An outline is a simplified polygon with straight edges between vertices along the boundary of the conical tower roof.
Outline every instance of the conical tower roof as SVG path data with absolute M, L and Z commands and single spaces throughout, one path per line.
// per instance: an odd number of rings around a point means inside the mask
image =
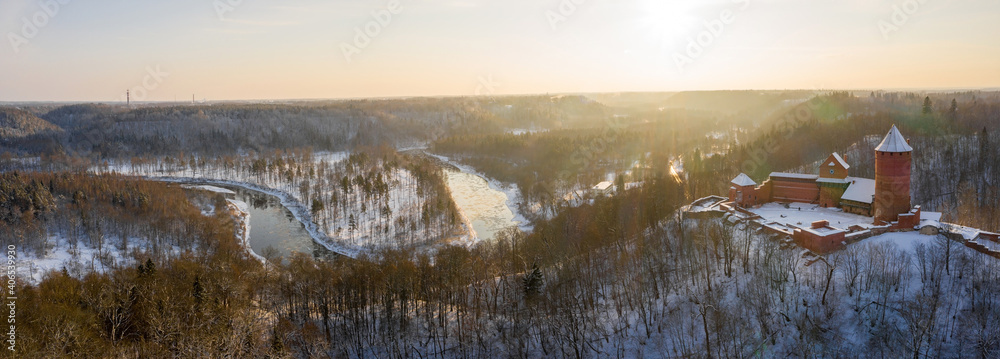
M 906 140 L 894 124 L 889 132 L 881 143 L 875 150 L 879 152 L 891 152 L 895 153 L 912 152 L 913 148 L 908 144 Z
M 738 186 L 756 186 L 756 182 L 754 181 L 748 176 L 744 173 L 739 173 L 741 174 L 730 182 Z

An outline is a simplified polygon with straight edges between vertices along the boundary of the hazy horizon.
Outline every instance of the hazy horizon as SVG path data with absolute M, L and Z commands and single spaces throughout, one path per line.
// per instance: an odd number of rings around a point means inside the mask
M 195 104 L 214 103 L 286 103 L 309 102 L 367 100 L 402 100 L 426 98 L 453 98 L 472 97 L 491 98 L 546 96 L 575 95 L 588 95 L 661 94 L 695 93 L 704 92 L 776 92 L 813 91 L 817 93 L 822 93 L 844 91 L 856 93 L 878 92 L 901 93 L 907 92 L 932 94 L 937 93 L 990 92 L 1000 92 L 1000 87 L 969 88 L 958 87 L 954 88 L 882 88 L 860 89 L 839 89 L 835 88 L 823 89 L 720 89 L 663 91 L 625 91 L 603 92 L 557 92 L 535 93 L 521 93 L 482 95 L 469 94 L 439 95 L 364 96 L 352 97 L 310 98 L 226 99 L 197 99 Z M 104 101 L 98 100 L 26 100 L 0 101 L 0 104 L 86 104 L 90 103 L 103 104 L 125 104 L 124 96 L 121 101 L 117 99 Z M 162 100 L 130 100 L 134 104 L 188 104 L 192 102 L 190 97 L 186 99 L 180 97 L 176 99 Z
M 500 3 L 457 0 L 323 2 L 314 0 L 294 0 L 276 4 L 241 0 L 91 3 L 68 0 L 16 0 L 0 3 L 0 28 L 5 40 L 0 46 L 0 102 L 118 102 L 130 88 L 136 101 L 220 101 L 263 101 L 536 94 L 705 91 L 709 90 L 878 89 L 974 90 L 1000 88 L 1000 45 L 991 35 L 1000 33 L 1000 23 L 993 21 L 1000 3 L 981 0 L 956 3 L 930 0 L 866 1 L 716 0 L 696 2 L 682 1 L 513 0 Z

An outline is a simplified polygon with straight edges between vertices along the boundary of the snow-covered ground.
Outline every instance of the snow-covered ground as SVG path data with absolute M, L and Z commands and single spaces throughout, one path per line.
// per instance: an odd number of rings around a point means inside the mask
M 314 161 L 321 163 L 325 163 L 330 165 L 342 162 L 348 158 L 350 154 L 349 152 L 321 152 L 313 155 Z
M 236 194 L 232 191 L 224 188 L 214 186 L 206 185 L 183 185 L 182 188 L 191 189 L 201 190 L 215 193 L 226 194 Z
M 70 239 L 62 235 L 49 235 L 45 254 L 23 253 L 17 264 L 17 272 L 19 277 L 24 279 L 31 283 L 39 283 L 47 272 L 65 270 L 71 275 L 78 278 L 92 272 L 103 273 L 112 269 L 135 265 L 133 253 L 141 253 L 147 251 L 150 246 L 146 241 L 136 238 L 129 238 L 125 251 L 122 251 L 120 239 L 106 238 L 100 249 L 84 240 L 77 241 L 75 245 Z M 178 255 L 184 252 L 180 247 L 174 246 L 168 251 L 167 255 Z
M 122 240 L 117 238 L 105 238 L 101 250 L 81 238 L 75 243 L 63 235 L 49 235 L 45 254 L 25 253 L 18 263 L 17 274 L 32 283 L 39 283 L 45 274 L 51 271 L 61 271 L 64 267 L 70 275 L 80 278 L 91 272 L 103 273 L 110 269 L 135 265 L 135 255 L 149 251 L 150 245 L 146 240 L 139 238 L 129 238 L 126 248 L 122 251 Z M 241 201 L 229 199 L 227 209 L 236 221 L 237 228 L 236 233 L 237 239 L 246 249 L 249 254 L 263 263 L 265 259 L 253 252 L 249 245 L 250 230 L 248 205 Z M 190 188 L 225 194 L 234 192 L 222 188 L 211 186 L 190 186 Z M 167 253 L 168 257 L 182 254 L 185 250 L 178 246 L 173 246 Z M 214 215 L 215 208 L 203 209 L 202 214 L 208 216 Z M 187 250 L 195 251 L 196 247 Z
M 540 128 L 533 126 L 527 128 L 518 128 L 508 129 L 505 133 L 516 135 L 532 134 L 548 132 L 549 130 L 544 128 Z
M 975 240 L 973 242 L 983 246 L 984 247 L 989 250 L 995 252 L 1000 252 L 1000 243 L 995 242 L 988 240 Z
M 684 207 L 681 211 L 696 213 L 710 211 L 716 211 L 720 210 L 718 205 L 728 200 L 727 198 L 719 196 L 707 196 L 709 197 L 702 198 L 695 201 L 690 205 Z
M 942 223 L 943 229 L 949 232 L 954 233 L 960 234 L 964 239 L 968 240 L 972 240 L 976 238 L 981 232 L 980 230 L 970 227 L 947 223 Z
M 794 227 L 808 226 L 815 221 L 825 220 L 829 221 L 832 227 L 847 229 L 852 226 L 859 226 L 866 229 L 874 227 L 873 218 L 844 212 L 840 209 L 832 208 L 824 208 L 815 204 L 791 203 L 787 209 L 783 204 L 774 203 L 768 203 L 758 207 L 747 210 L 761 216 L 765 224 L 774 222 L 790 229 Z
M 883 244 L 891 244 L 902 251 L 912 256 L 916 255 L 916 249 L 919 245 L 923 245 L 927 248 L 933 248 L 936 242 L 941 240 L 937 235 L 924 235 L 917 232 L 891 232 L 869 238 L 855 244 L 859 246 L 873 246 Z

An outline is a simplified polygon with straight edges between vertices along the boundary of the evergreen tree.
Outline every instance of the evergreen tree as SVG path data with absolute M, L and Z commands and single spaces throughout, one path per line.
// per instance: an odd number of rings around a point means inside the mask
M 283 342 L 279 333 L 275 327 L 271 334 L 271 347 L 272 351 L 276 353 L 280 353 L 285 350 Z
M 928 95 L 924 100 L 922 112 L 925 115 L 929 115 L 933 112 L 932 102 Z
M 197 276 L 195 276 L 192 291 L 192 295 L 195 299 L 196 303 L 200 304 L 203 298 L 203 288 L 200 282 L 200 278 Z
M 978 172 L 985 175 L 986 166 L 989 156 L 991 152 L 991 147 L 989 139 L 989 134 L 985 126 L 979 136 L 979 145 L 978 168 Z
M 541 291 L 544 281 L 543 275 L 538 266 L 537 263 L 532 265 L 532 270 L 524 277 L 523 282 L 525 294 L 525 298 L 531 299 L 535 298 Z
M 348 227 L 348 228 L 351 233 L 351 237 L 353 240 L 353 234 L 358 228 L 357 220 L 356 219 L 353 213 L 349 216 Z
M 949 119 L 953 121 L 957 119 L 958 104 L 956 99 L 953 99 L 950 106 L 948 114 L 949 115 Z
M 152 276 L 155 275 L 156 271 L 155 266 L 151 259 L 147 259 L 146 263 L 145 264 L 145 268 L 144 272 L 148 275 Z
M 312 202 L 312 206 L 311 211 L 314 216 L 325 209 L 325 206 L 322 201 L 318 198 L 314 198 Z

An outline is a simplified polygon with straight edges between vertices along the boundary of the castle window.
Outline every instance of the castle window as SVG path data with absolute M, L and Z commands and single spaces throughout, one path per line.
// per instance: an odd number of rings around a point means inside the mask
M 835 171 L 834 169 L 830 169 L 829 173 L 832 174 L 836 173 L 835 172 Z

